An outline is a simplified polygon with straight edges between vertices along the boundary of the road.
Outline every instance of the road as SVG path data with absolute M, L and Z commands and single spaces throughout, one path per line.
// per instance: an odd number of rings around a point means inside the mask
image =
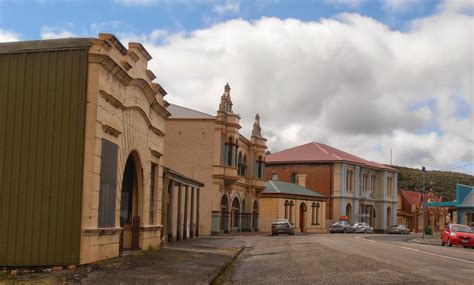
M 474 249 L 454 248 L 410 243 L 406 242 L 414 237 L 405 236 L 337 234 L 333 235 L 328 234 L 320 235 L 314 235 L 280 236 L 276 237 L 266 236 L 245 237 L 246 247 L 221 278 L 221 283 L 248 284 L 252 283 L 267 284 L 280 284 L 284 283 L 301 284 L 402 284 L 474 284 Z

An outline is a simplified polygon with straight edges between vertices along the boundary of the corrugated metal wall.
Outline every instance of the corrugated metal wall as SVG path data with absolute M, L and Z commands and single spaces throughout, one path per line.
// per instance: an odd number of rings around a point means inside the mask
M 20 53 L 0 54 L 0 266 L 51 265 L 79 264 L 80 248 L 82 188 L 86 88 L 87 82 L 87 48 L 78 49 L 33 51 Z

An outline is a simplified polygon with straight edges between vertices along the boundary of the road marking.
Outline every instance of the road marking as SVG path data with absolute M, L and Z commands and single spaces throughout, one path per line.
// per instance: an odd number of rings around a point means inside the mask
M 447 256 L 433 253 L 421 251 L 417 249 L 401 246 L 394 245 L 386 243 L 380 242 L 374 240 L 370 240 L 363 237 L 358 236 L 354 237 L 360 240 L 363 240 L 376 243 L 394 247 L 412 251 L 424 254 L 429 255 L 435 256 L 448 259 L 459 261 L 471 264 L 474 264 L 474 261 L 471 261 L 463 259 Z

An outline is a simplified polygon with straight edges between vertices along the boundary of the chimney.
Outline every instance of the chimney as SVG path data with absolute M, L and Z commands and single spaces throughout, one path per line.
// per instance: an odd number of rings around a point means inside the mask
M 296 184 L 302 187 L 306 188 L 306 176 L 308 175 L 304 174 L 297 174 L 296 177 Z

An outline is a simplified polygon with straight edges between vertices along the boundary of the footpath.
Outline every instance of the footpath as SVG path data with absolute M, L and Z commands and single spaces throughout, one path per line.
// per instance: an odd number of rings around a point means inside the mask
M 227 236 L 225 237 L 201 237 L 177 242 L 164 246 L 159 250 L 139 251 L 131 253 L 126 256 L 103 261 L 70 269 L 66 268 L 61 270 L 54 271 L 50 269 L 38 269 L 34 270 L 18 269 L 14 272 L 10 269 L 1 269 L 0 274 L 0 284 L 21 283 L 86 284 L 209 284 L 223 271 L 245 245 L 245 240 L 238 237 Z

